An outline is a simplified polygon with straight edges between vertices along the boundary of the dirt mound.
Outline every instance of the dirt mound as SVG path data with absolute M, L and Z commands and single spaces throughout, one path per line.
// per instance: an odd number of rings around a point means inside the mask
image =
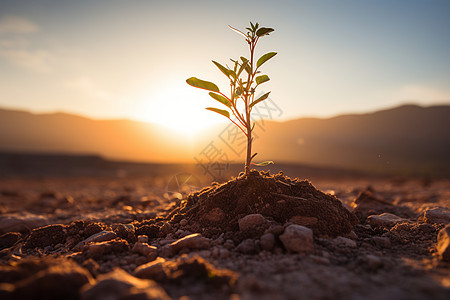
M 202 235 L 211 236 L 226 232 L 239 232 L 239 220 L 250 214 L 259 214 L 265 217 L 269 224 L 275 225 L 276 223 L 283 224 L 289 222 L 307 226 L 318 235 L 334 237 L 349 233 L 358 222 L 354 214 L 345 209 L 340 201 L 335 196 L 324 193 L 317 189 L 307 180 L 290 179 L 282 174 L 272 175 L 267 172 L 252 171 L 249 175 L 235 178 L 223 184 L 215 184 L 200 191 L 189 195 L 169 216 L 176 223 L 186 219 L 191 226 L 199 225 L 203 230 Z

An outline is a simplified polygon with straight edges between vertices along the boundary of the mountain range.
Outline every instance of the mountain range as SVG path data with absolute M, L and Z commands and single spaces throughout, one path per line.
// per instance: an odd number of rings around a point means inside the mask
M 258 154 L 254 161 L 272 160 L 281 163 L 304 164 L 386 174 L 409 174 L 450 176 L 450 105 L 422 107 L 415 105 L 404 105 L 398 107 L 369 113 L 341 115 L 329 118 L 302 118 L 281 122 L 266 120 L 259 121 L 256 126 L 254 148 Z M 52 153 L 98 155 L 114 160 L 162 163 L 211 163 L 217 161 L 223 163 L 234 163 L 243 161 L 244 147 L 242 136 L 237 134 L 234 127 L 224 125 L 206 129 L 196 140 L 190 140 L 159 125 L 128 120 L 95 120 L 79 116 L 62 113 L 44 114 L 35 114 L 23 111 L 0 109 L 0 152 L 35 153 Z

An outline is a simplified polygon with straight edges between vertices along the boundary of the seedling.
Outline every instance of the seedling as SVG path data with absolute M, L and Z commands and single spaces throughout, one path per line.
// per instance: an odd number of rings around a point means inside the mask
M 251 119 L 251 113 L 254 106 L 268 98 L 270 91 L 264 94 L 256 99 L 255 98 L 256 89 L 262 84 L 270 80 L 269 76 L 261 74 L 260 67 L 267 61 L 276 55 L 276 52 L 270 52 L 263 55 L 255 62 L 254 54 L 257 43 L 261 37 L 265 36 L 274 31 L 272 28 L 260 27 L 258 23 L 254 24 L 250 22 L 250 27 L 246 27 L 247 33 L 245 34 L 239 30 L 229 26 L 232 30 L 243 36 L 249 47 L 250 53 L 250 60 L 242 56 L 236 60 L 231 59 L 232 67 L 224 66 L 216 61 L 212 61 L 229 80 L 231 88 L 229 96 L 221 92 L 216 84 L 193 77 L 186 80 L 188 84 L 194 87 L 208 90 L 211 97 L 226 106 L 226 110 L 213 107 L 207 107 L 206 109 L 219 114 L 227 118 L 240 129 L 247 139 L 247 152 L 245 166 L 245 175 L 249 174 L 252 160 L 258 153 L 252 154 L 252 145 L 253 139 L 252 134 L 255 124 Z M 264 166 L 273 162 L 269 161 L 253 165 Z M 238 108 L 239 101 L 243 101 L 243 107 Z

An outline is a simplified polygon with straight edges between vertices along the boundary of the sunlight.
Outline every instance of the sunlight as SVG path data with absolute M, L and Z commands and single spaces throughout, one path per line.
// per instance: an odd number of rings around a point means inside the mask
M 210 100 L 187 86 L 180 85 L 167 88 L 162 87 L 161 91 L 168 91 L 170 92 L 148 93 L 135 113 L 137 119 L 148 122 L 160 124 L 185 136 L 191 138 L 195 137 L 202 131 L 218 124 L 226 122 L 226 120 L 204 109 L 206 106 L 212 104 L 205 101 Z

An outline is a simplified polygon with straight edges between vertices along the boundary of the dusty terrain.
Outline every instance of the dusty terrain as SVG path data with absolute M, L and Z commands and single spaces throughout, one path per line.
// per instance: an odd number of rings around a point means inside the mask
M 382 179 L 367 178 L 303 180 L 266 174 L 255 176 L 257 182 L 245 187 L 246 182 L 235 178 L 231 185 L 214 185 L 195 194 L 187 195 L 195 187 L 179 184 L 173 187 L 173 177 L 163 175 L 131 178 L 94 178 L 82 177 L 27 179 L 14 178 L 0 179 L 0 298 L 8 299 L 450 299 L 450 253 L 443 232 L 438 245 L 438 234 L 450 221 L 450 180 Z M 256 186 L 262 193 L 248 192 Z M 312 204 L 313 213 L 304 207 Z

